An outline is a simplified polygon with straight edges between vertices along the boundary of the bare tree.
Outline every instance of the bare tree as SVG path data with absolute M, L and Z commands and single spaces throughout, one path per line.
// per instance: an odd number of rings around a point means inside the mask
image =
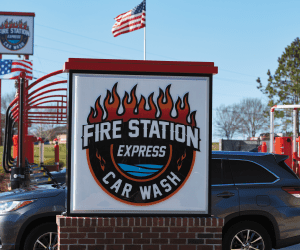
M 241 118 L 238 105 L 234 104 L 229 106 L 222 105 L 216 109 L 216 121 L 217 135 L 222 137 L 226 137 L 227 140 L 232 139 L 233 135 L 239 131 Z
M 5 114 L 8 107 L 10 103 L 14 100 L 15 96 L 15 91 L 14 91 L 10 93 L 8 93 L 5 95 L 1 97 L 1 113 Z
M 44 123 L 33 123 L 30 129 L 30 133 L 37 137 L 45 138 L 43 139 L 46 140 L 53 140 L 54 138 L 55 130 L 55 126 L 56 128 L 57 124 L 53 124 L 53 122 L 49 122 L 49 124 L 45 123 L 46 121 L 47 123 L 47 117 L 50 119 L 48 114 L 38 115 Z M 54 108 L 52 109 L 47 109 L 48 112 L 50 112 L 54 113 L 58 110 Z M 43 109 L 33 109 L 33 111 L 37 112 L 41 111 L 45 112 L 45 110 Z M 52 105 L 48 105 L 50 106 L 54 106 L 53 103 Z M 43 117 L 44 115 L 44 119 Z
M 268 124 L 267 105 L 262 103 L 262 101 L 258 98 L 245 98 L 239 103 L 240 121 L 240 125 L 239 132 L 241 133 L 245 133 L 250 137 L 255 137 L 257 132 L 268 127 Z
M 2 141 L 4 137 L 4 132 L 6 121 L 6 111 L 10 103 L 14 100 L 15 96 L 15 92 L 14 91 L 12 92 L 7 94 L 1 97 L 1 139 L 0 143 L 2 146 Z
M 37 124 L 33 126 L 30 131 L 34 136 L 43 138 L 45 140 L 52 140 L 55 132 L 54 130 L 55 126 L 54 124 Z
M 255 137 L 257 132 L 268 128 L 268 120 L 267 105 L 262 103 L 261 99 L 255 98 L 244 98 L 240 103 L 227 106 L 221 105 L 217 110 L 216 117 L 216 121 L 217 135 L 224 137 L 231 140 L 234 134 L 240 134 L 245 135 L 245 134 L 249 137 Z

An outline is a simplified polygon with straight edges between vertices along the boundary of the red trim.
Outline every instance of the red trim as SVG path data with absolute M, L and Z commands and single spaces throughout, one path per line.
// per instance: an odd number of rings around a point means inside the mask
M 38 101 L 48 98 L 58 97 L 67 98 L 67 95 L 52 95 L 48 96 L 42 97 L 32 101 L 26 105 L 32 105 Z M 65 101 L 61 100 L 54 99 L 56 100 L 52 100 L 52 102 L 57 102 L 55 101 L 67 103 Z
M 276 104 L 275 107 L 274 105 L 271 109 L 271 112 L 275 112 L 274 111 L 277 106 Z
M 38 104 L 36 105 L 30 106 L 27 108 L 34 109 L 67 109 L 67 107 L 65 106 L 39 106 Z M 54 101 L 50 101 L 48 102 L 52 102 Z
M 62 80 L 60 81 L 52 82 L 44 85 L 36 89 L 26 96 L 28 97 L 32 96 L 32 95 L 41 90 L 51 86 L 54 85 L 58 84 L 67 83 L 67 80 Z M 31 88 L 31 85 L 30 86 Z
M 57 89 L 53 89 L 47 90 L 35 95 L 36 96 L 33 96 L 29 99 L 27 101 L 28 103 L 31 102 L 36 98 L 44 94 L 57 91 L 67 91 L 67 88 L 59 88 Z
M 297 160 L 295 161 L 300 161 L 300 157 L 297 156 L 297 152 L 293 152 L 293 159 Z
M 29 115 L 34 114 L 50 114 L 57 115 L 57 112 L 28 112 Z M 66 113 L 59 113 L 59 116 L 61 114 L 66 115 Z
M 49 101 L 45 101 L 38 103 L 34 104 L 34 106 L 36 106 L 47 103 L 63 103 L 67 104 L 67 101 L 57 100 L 47 100 Z M 58 106 L 56 107 L 62 108 L 66 108 L 66 106 Z M 32 107 L 33 105 L 33 103 L 29 104 L 25 106 L 29 106 Z
M 61 124 L 64 125 L 68 123 L 65 121 L 51 122 L 46 122 L 36 121 L 38 122 L 33 121 L 29 121 L 24 123 L 33 124 Z M 17 118 L 16 123 L 18 120 Z
M 21 12 L 0 12 L 0 15 L 5 15 L 20 16 L 31 16 L 35 17 L 35 13 Z
M 29 90 L 30 89 L 40 82 L 52 76 L 63 73 L 63 70 L 60 70 L 53 72 L 46 75 L 38 79 L 25 89 Z
M 63 68 L 63 72 L 68 72 L 71 70 L 79 70 L 104 71 L 137 72 L 142 72 L 159 73 L 157 72 L 169 73 L 204 74 L 218 74 L 218 67 L 214 66 L 214 62 L 194 62 L 172 61 L 167 61 L 133 60 L 124 60 L 102 59 L 89 59 L 73 58 L 69 58 L 67 62 L 66 61 Z

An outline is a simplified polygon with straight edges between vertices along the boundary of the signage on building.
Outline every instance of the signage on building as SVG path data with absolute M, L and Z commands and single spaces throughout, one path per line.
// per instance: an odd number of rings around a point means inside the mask
M 6 12 L 0 12 L 0 54 L 10 54 L 29 55 L 33 55 L 34 30 L 34 19 L 35 13 Z
M 157 74 L 144 70 L 138 74 L 126 71 L 117 74 L 103 71 L 91 72 L 76 71 L 69 68 L 70 72 L 69 85 L 70 96 L 69 125 L 69 190 L 68 214 L 108 214 L 113 213 L 152 214 L 199 214 L 208 215 L 210 211 L 209 161 L 211 152 L 211 90 L 212 74 L 188 74 L 176 75 L 176 72 Z M 118 71 L 119 65 L 113 60 L 99 60 L 105 62 Z M 154 62 L 158 67 L 160 62 Z M 69 67 L 66 62 L 65 68 Z

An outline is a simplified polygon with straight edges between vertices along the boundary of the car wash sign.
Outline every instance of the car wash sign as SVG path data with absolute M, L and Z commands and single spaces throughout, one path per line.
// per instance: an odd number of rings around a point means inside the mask
M 35 13 L 7 12 L 0 12 L 0 54 L 10 54 L 29 55 L 33 55 L 33 41 L 34 41 L 33 37 L 34 31 L 34 19 Z
M 68 213 L 73 214 L 105 213 L 164 214 L 209 214 L 209 195 L 210 191 L 209 178 L 209 163 L 211 146 L 211 86 L 212 78 L 210 74 L 178 74 L 176 67 L 169 69 L 171 62 L 154 62 L 147 67 L 148 61 L 90 60 L 70 59 L 65 65 L 65 70 L 70 72 L 69 89 L 70 93 L 69 128 L 69 181 L 69 200 Z M 94 64 L 100 70 L 90 72 L 84 68 L 84 63 L 89 65 Z M 155 69 L 164 69 L 170 71 L 163 74 L 155 74 Z M 133 72 L 125 69 L 131 64 L 136 64 Z M 213 65 L 206 70 L 217 70 Z M 189 63 L 180 63 L 185 66 Z

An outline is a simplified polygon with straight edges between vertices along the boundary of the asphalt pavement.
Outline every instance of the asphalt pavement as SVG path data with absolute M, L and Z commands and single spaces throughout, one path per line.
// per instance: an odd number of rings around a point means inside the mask
M 300 250 L 300 244 L 296 244 L 298 245 L 289 246 L 291 247 L 282 248 L 279 250 Z M 275 250 L 274 248 L 273 250 Z

